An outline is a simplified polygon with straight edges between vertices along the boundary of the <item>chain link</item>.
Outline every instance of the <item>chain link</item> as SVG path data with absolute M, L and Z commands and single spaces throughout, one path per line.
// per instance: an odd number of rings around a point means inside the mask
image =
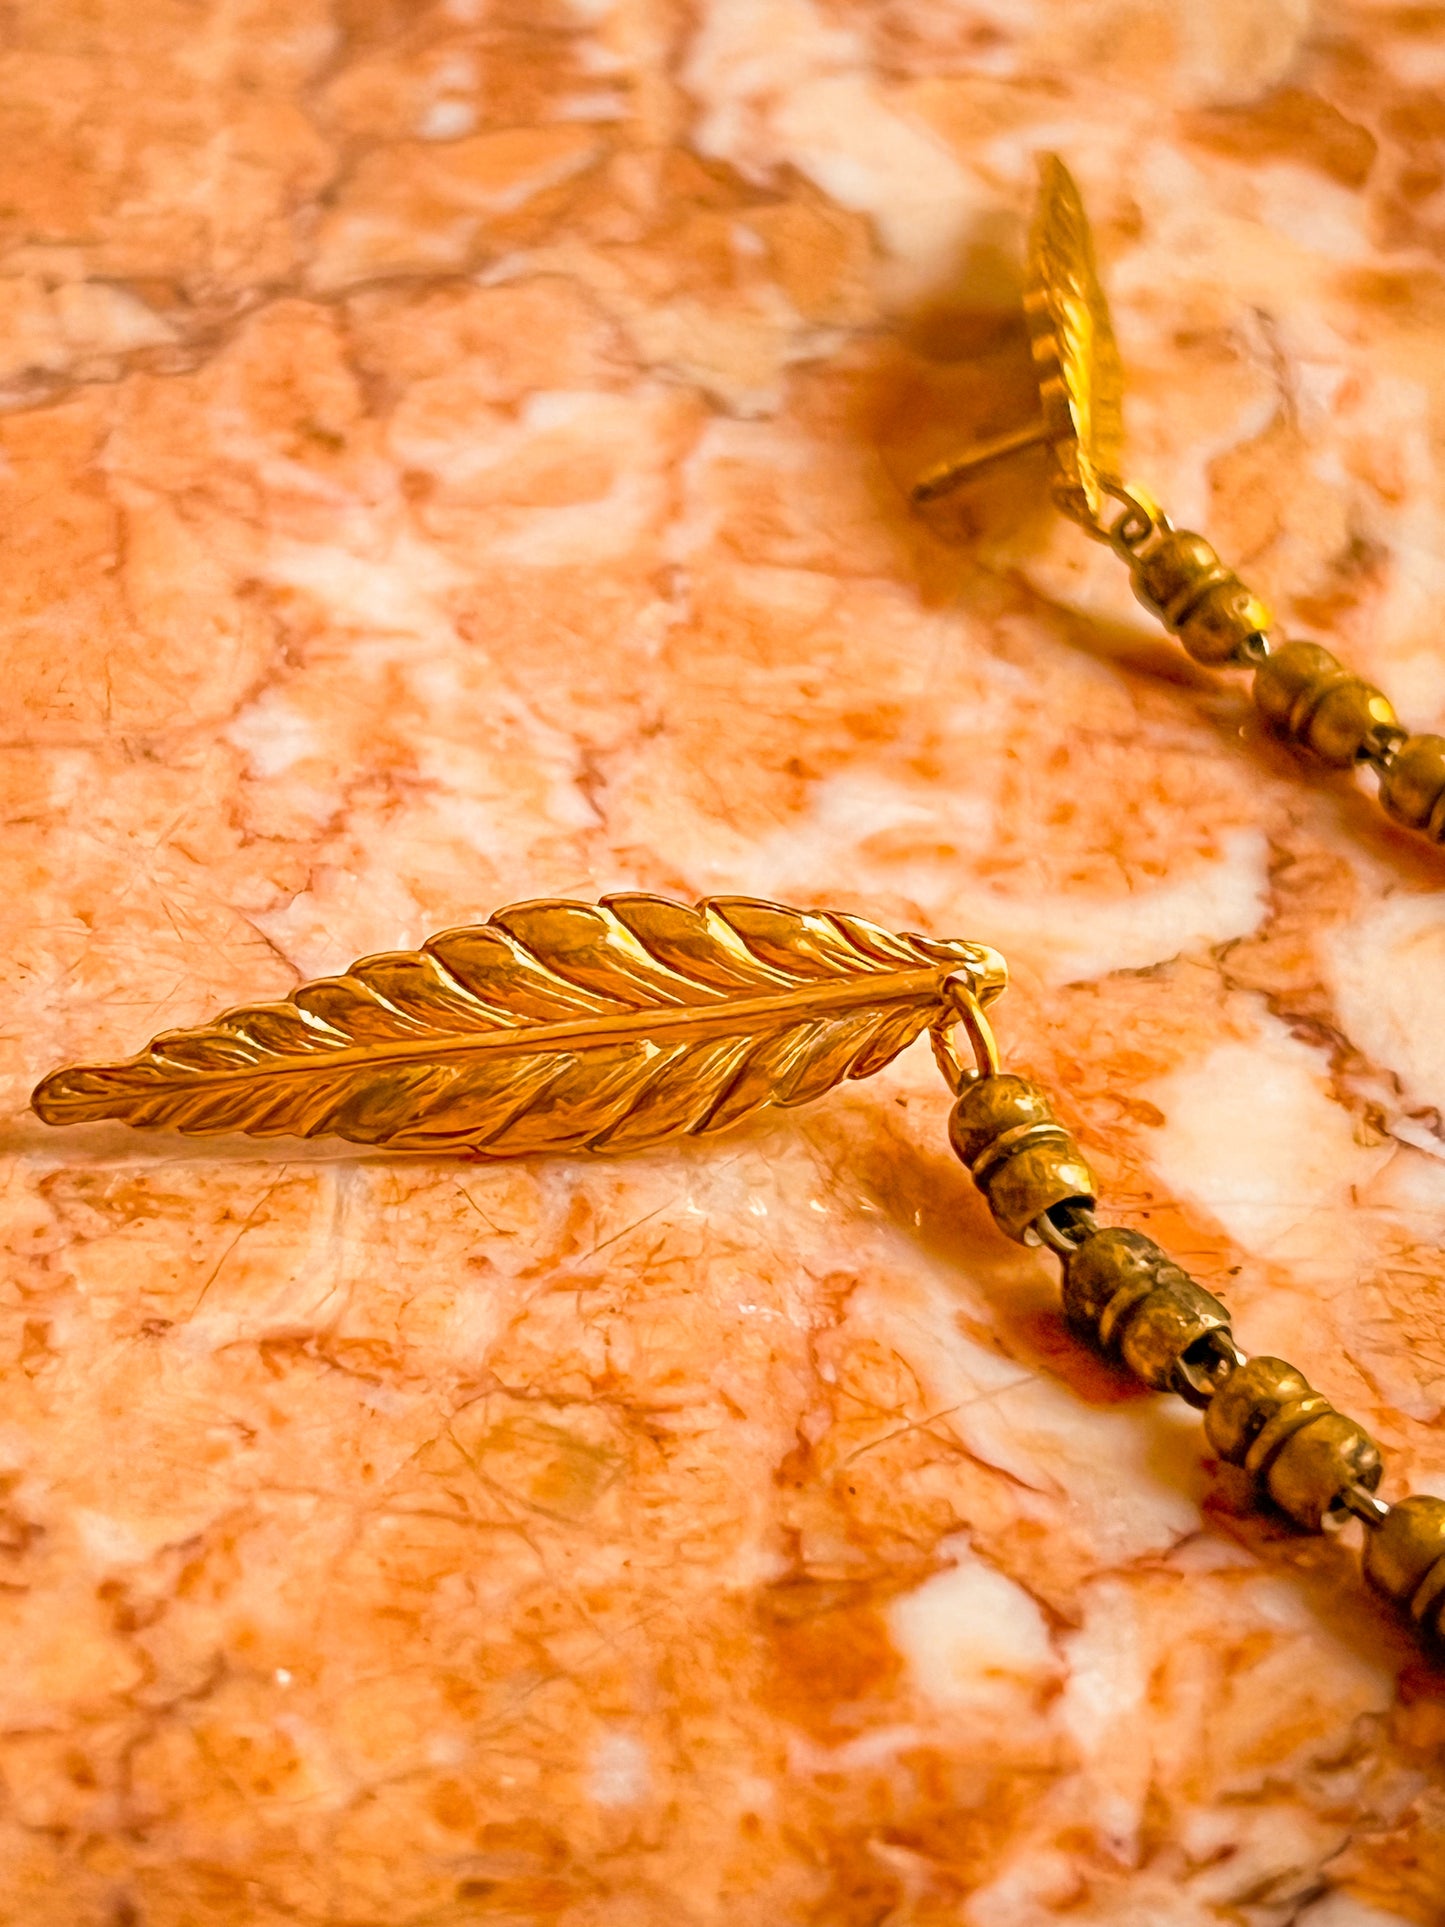
M 1306 1531 L 1332 1533 L 1353 1518 L 1365 1528 L 1364 1570 L 1371 1583 L 1403 1605 L 1427 1635 L 1445 1637 L 1445 1500 L 1416 1495 L 1391 1505 L 1375 1496 L 1384 1470 L 1379 1450 L 1366 1431 L 1282 1358 L 1248 1355 L 1236 1344 L 1227 1307 L 1188 1275 L 1146 1234 L 1126 1227 L 1101 1225 L 1093 1209 L 1098 1186 L 1080 1150 L 1054 1113 L 1047 1092 L 1030 1080 L 999 1070 L 991 1032 L 984 1046 L 974 1029 L 981 1016 L 965 980 L 954 989 L 955 1011 L 934 1041 L 953 1069 L 949 1080 L 959 1094 L 949 1121 L 950 1141 L 1006 1236 L 1051 1250 L 1061 1263 L 1063 1312 L 1072 1328 L 1151 1390 L 1172 1392 L 1202 1413 L 1207 1442 L 1220 1460 L 1241 1468 L 1275 1509 Z M 965 1070 L 950 1040 L 953 1023 L 965 1025 L 974 1041 L 977 1068 Z
M 1099 477 L 1101 496 L 1119 507 L 1115 515 L 1092 503 L 1080 487 L 1059 483 L 1053 496 L 1062 513 L 1127 563 L 1136 597 L 1179 639 L 1192 658 L 1210 667 L 1231 667 L 1253 672 L 1252 698 L 1270 728 L 1299 751 L 1330 767 L 1368 766 L 1377 774 L 1381 806 L 1394 820 L 1445 843 L 1445 737 L 1413 736 L 1401 725 L 1387 697 L 1317 644 L 1274 638 L 1268 610 L 1200 535 L 1178 529 L 1146 490 L 1111 476 Z

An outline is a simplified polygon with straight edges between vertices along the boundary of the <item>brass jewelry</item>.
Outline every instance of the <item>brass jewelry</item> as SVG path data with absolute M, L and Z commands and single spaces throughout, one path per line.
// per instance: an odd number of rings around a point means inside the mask
M 986 1011 L 1007 986 L 1005 960 L 983 943 L 891 933 L 859 917 L 727 896 L 688 906 L 650 894 L 616 894 L 596 903 L 529 901 L 432 938 L 418 951 L 375 954 L 278 1002 L 237 1008 L 198 1028 L 163 1033 L 125 1062 L 59 1068 L 39 1083 L 31 1105 L 47 1124 L 111 1120 L 194 1133 L 329 1135 L 397 1151 L 458 1152 L 487 1159 L 566 1151 L 620 1152 L 725 1129 L 769 1106 L 799 1106 L 883 1067 L 926 1031 L 954 1099 L 948 1137 L 1005 1236 L 1059 1257 L 1064 1311 L 1073 1330 L 1144 1385 L 1200 1408 L 1210 1448 L 1251 1477 L 1261 1497 L 1303 1530 L 1319 1532 L 1358 1518 L 1366 1529 L 1364 1575 L 1430 1635 L 1445 1635 L 1445 1498 L 1378 1499 L 1383 1466 L 1375 1443 L 1285 1361 L 1239 1350 L 1227 1308 L 1140 1231 L 1097 1221 L 1097 1182 L 1082 1151 L 1037 1084 L 1004 1071 Z M 1136 593 L 1203 663 L 1253 665 L 1255 701 L 1276 731 L 1330 764 L 1371 763 L 1390 814 L 1445 841 L 1445 737 L 1406 737 L 1386 700 L 1311 642 L 1272 643 L 1267 612 L 1199 535 L 1176 530 L 1145 494 L 1121 481 L 1120 367 L 1079 193 L 1061 161 L 1046 158 L 1029 259 L 1028 318 L 1040 380 L 1040 420 L 945 462 L 918 483 L 917 500 L 935 499 L 982 465 L 1039 441 L 1053 451 L 1060 507 L 1129 562 Z
M 63 1125 L 109 1118 L 196 1134 L 335 1135 L 355 1143 L 500 1158 L 569 1150 L 625 1151 L 727 1128 L 769 1105 L 792 1107 L 880 1069 L 930 1027 L 949 1064 L 957 1061 L 946 1032 L 965 1021 L 984 1068 L 997 1067 L 981 1008 L 1006 987 L 1004 959 L 982 945 L 892 934 L 857 917 L 800 911 L 750 898 L 713 898 L 693 907 L 638 893 L 587 904 L 556 900 L 522 903 L 496 913 L 487 924 L 445 931 L 414 952 L 384 953 L 357 961 L 346 974 L 305 983 L 286 1001 L 231 1010 L 202 1028 L 164 1033 L 125 1063 L 58 1069 L 39 1084 L 31 1103 L 44 1122 Z
M 1092 518 L 1101 516 L 1121 468 L 1123 455 L 1122 369 L 1108 305 L 1097 270 L 1091 231 L 1076 182 L 1058 155 L 1044 155 L 1040 162 L 1040 182 L 1028 248 L 1024 310 L 1038 381 L 1040 412 L 1036 420 L 962 450 L 927 470 L 911 491 L 920 506 L 945 496 L 980 469 L 1038 444 L 1048 446 L 1056 462 L 1059 489 L 1079 498 Z
M 1005 961 L 985 944 L 890 933 L 860 918 L 742 898 L 711 898 L 694 907 L 639 893 L 587 904 L 556 900 L 524 903 L 429 940 L 419 952 L 384 953 L 302 986 L 286 1001 L 231 1010 L 204 1027 L 164 1033 L 128 1061 L 55 1070 L 35 1089 L 31 1105 L 47 1124 L 112 1120 L 197 1134 L 330 1135 L 400 1151 L 463 1151 L 485 1159 L 583 1150 L 619 1152 L 726 1129 L 768 1106 L 798 1106 L 883 1067 L 927 1029 L 954 1099 L 948 1137 L 1006 1237 L 1051 1249 L 1062 1261 L 1064 1308 L 1072 1328 L 1152 1390 L 1173 1392 L 1204 1411 L 1206 1436 L 1221 1458 L 1244 1467 L 1277 1508 L 1307 1530 L 1321 1531 L 1353 1515 L 1383 1535 L 1365 1573 L 1433 1632 L 1445 1607 L 1445 1501 L 1417 1497 L 1392 1508 L 1373 1497 L 1383 1470 L 1375 1444 L 1282 1360 L 1246 1357 L 1234 1343 L 1228 1310 L 1142 1233 L 1095 1220 L 1096 1178 L 1040 1087 L 1003 1069 L 985 1010 L 1007 987 Z M 975 1061 L 965 1064 L 953 1038 L 962 1029 Z
M 957 452 L 924 473 L 911 490 L 917 505 L 939 500 L 988 465 L 1035 445 L 1048 446 L 1055 463 L 1054 499 L 1063 512 L 1127 563 L 1135 596 L 1202 665 L 1251 670 L 1253 701 L 1270 729 L 1294 749 L 1332 768 L 1366 764 L 1377 773 L 1379 802 L 1390 818 L 1439 842 L 1445 841 L 1445 737 L 1407 732 L 1387 697 L 1316 643 L 1278 638 L 1268 608 L 1220 558 L 1205 536 L 1176 528 L 1146 490 L 1123 479 L 1122 370 L 1083 203 L 1073 178 L 1058 156 L 1044 156 L 1027 257 L 1024 307 L 1038 380 L 1040 411 L 1037 420 Z

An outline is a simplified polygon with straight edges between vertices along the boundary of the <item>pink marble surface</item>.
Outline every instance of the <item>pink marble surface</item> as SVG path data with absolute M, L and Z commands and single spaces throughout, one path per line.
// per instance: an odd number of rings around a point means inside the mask
M 1010 1061 L 1048 1081 L 1106 1181 L 1108 1216 L 1149 1228 L 1231 1303 L 1247 1346 L 1285 1352 L 1382 1441 L 1391 1492 L 1445 1486 L 1443 864 L 1383 824 L 1351 781 L 1304 775 L 1247 722 L 1242 694 L 1150 631 L 1112 560 L 1052 516 L 1031 463 L 922 522 L 898 484 L 953 432 L 999 424 L 1028 393 L 1014 304 L 1035 150 L 1062 150 L 1090 198 L 1129 372 L 1131 464 L 1183 521 L 1201 521 L 1283 614 L 1383 681 L 1412 725 L 1441 726 L 1445 387 L 1445 23 L 1436 9 L 1299 0 L 289 0 L 15 0 L 0 16 L 0 625 L 5 689 L 0 1364 L 0 1919 L 17 1926 L 1038 1927 L 1427 1927 L 1445 1916 L 1445 1687 L 1357 1580 L 1353 1550 L 1254 1516 L 1182 1408 L 1136 1394 L 1062 1329 L 1052 1265 L 999 1239 L 945 1144 L 946 1096 L 925 1050 L 815 1109 L 625 1163 L 390 1160 L 334 1145 L 47 1133 L 25 1109 L 36 1076 L 532 895 L 746 890 L 997 944 L 1015 969 L 999 1022 Z

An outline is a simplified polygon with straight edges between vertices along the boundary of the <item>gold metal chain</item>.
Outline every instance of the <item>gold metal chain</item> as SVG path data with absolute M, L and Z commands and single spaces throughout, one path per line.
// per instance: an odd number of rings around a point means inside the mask
M 1445 843 L 1445 736 L 1407 732 L 1386 696 L 1318 643 L 1275 636 L 1269 610 L 1199 533 L 1178 529 L 1146 491 L 1124 480 L 1123 375 L 1107 300 L 1098 274 L 1089 222 L 1076 184 L 1061 160 L 1044 155 L 1028 254 L 1024 309 L 1038 384 L 1038 413 L 1032 421 L 952 453 L 919 477 L 911 492 L 916 505 L 933 503 L 994 465 L 1036 445 L 1048 449 L 1055 467 L 1054 499 L 1062 512 L 1127 563 L 1135 595 L 1201 665 L 1253 671 L 1252 698 L 1268 727 L 1293 748 L 1334 769 L 1366 764 L 1377 775 L 1379 802 L 1393 821 Z
M 484 925 L 443 933 L 418 952 L 372 955 L 342 975 L 300 986 L 287 1002 L 238 1008 L 193 1031 L 165 1033 L 125 1063 L 64 1068 L 43 1080 L 31 1102 L 53 1124 L 109 1118 L 194 1132 L 333 1134 L 376 1146 L 501 1157 L 580 1149 L 631 1150 L 683 1134 L 709 1135 L 766 1106 L 805 1102 L 847 1078 L 869 1075 L 926 1030 L 953 1096 L 948 1137 L 1006 1237 L 1053 1251 L 1062 1264 L 1064 1312 L 1076 1332 L 1152 1390 L 1176 1394 L 1203 1412 L 1207 1439 L 1220 1458 L 1245 1468 L 1263 1495 L 1305 1531 L 1326 1531 L 1353 1515 L 1368 1527 L 1365 1573 L 1432 1633 L 1445 1632 L 1445 1501 L 1420 1495 L 1388 1506 L 1375 1495 L 1384 1470 L 1376 1444 L 1285 1361 L 1243 1353 L 1223 1302 L 1190 1278 L 1145 1234 L 1096 1219 L 1097 1182 L 1084 1154 L 1037 1084 L 1005 1071 L 985 1008 L 1003 993 L 1007 970 L 999 954 L 975 942 L 894 935 L 858 918 L 739 898 L 711 899 L 694 908 L 645 895 L 620 895 L 593 906 L 552 900 L 512 906 Z
M 1037 1085 L 1002 1073 L 957 1082 L 950 1138 L 1007 1236 L 1049 1247 L 1062 1261 L 1064 1309 L 1074 1329 L 1152 1389 L 1176 1393 L 1203 1411 L 1206 1436 L 1220 1458 L 1245 1468 L 1262 1494 L 1304 1530 L 1325 1531 L 1353 1515 L 1366 1526 L 1365 1574 L 1429 1634 L 1445 1639 L 1445 1500 L 1418 1494 L 1388 1505 L 1375 1495 L 1384 1470 L 1377 1447 L 1356 1422 L 1339 1413 L 1287 1361 L 1240 1352 L 1224 1304 L 1193 1281 L 1141 1232 L 1098 1225 L 1093 1174 Z M 1029 248 L 1024 308 L 1039 385 L 1039 414 L 1033 423 L 960 450 L 922 475 L 911 493 L 920 506 L 935 501 L 984 470 L 1034 444 L 1048 448 L 1055 464 L 1054 498 L 1061 511 L 1125 562 L 1136 597 L 1203 666 L 1252 671 L 1252 699 L 1270 730 L 1299 752 L 1337 770 L 1364 764 L 1376 773 L 1381 807 L 1396 822 L 1445 843 L 1445 736 L 1407 732 L 1387 697 L 1318 643 L 1279 637 L 1268 609 L 1201 534 L 1177 528 L 1148 492 L 1123 480 L 1122 370 L 1084 206 L 1068 169 L 1056 156 L 1044 156 Z
M 43 1080 L 31 1098 L 38 1115 L 56 1125 L 110 1118 L 192 1132 L 331 1134 L 369 1145 L 500 1158 L 566 1150 L 624 1150 L 727 1128 L 766 1106 L 809 1102 L 845 1079 L 871 1075 L 926 1029 L 953 1097 L 949 1139 L 1006 1237 L 1053 1251 L 1061 1263 L 1063 1310 L 1074 1330 L 1151 1390 L 1176 1394 L 1201 1411 L 1208 1444 L 1300 1529 L 1323 1533 L 1354 1517 L 1365 1525 L 1364 1574 L 1429 1636 L 1445 1638 L 1445 1499 L 1416 1494 L 1388 1504 L 1376 1495 L 1384 1470 L 1376 1443 L 1285 1360 L 1241 1351 L 1227 1309 L 1142 1232 L 1096 1219 L 1097 1180 L 1039 1086 L 1005 1071 L 984 1009 L 1006 985 L 1004 959 L 983 944 L 890 933 L 857 917 L 725 896 L 691 906 L 630 892 L 590 905 L 551 900 L 516 904 L 484 924 L 441 933 L 416 952 L 380 953 L 297 989 L 286 1002 L 239 1007 L 192 1031 L 164 1033 L 126 1062 L 63 1068 Z M 1040 422 L 958 455 L 921 478 L 914 497 L 932 501 L 973 472 L 1039 440 L 1054 451 L 1060 509 L 1127 563 L 1136 596 L 1203 665 L 1252 669 L 1254 703 L 1276 734 L 1330 766 L 1370 765 L 1391 818 L 1445 842 L 1445 736 L 1407 734 L 1385 696 L 1316 643 L 1277 639 L 1267 609 L 1199 534 L 1177 529 L 1147 493 L 1118 479 L 1122 444 L 1119 362 L 1078 190 L 1059 161 L 1046 160 L 1026 307 L 1040 379 Z
M 1128 564 L 1135 596 L 1182 644 L 1193 660 L 1210 667 L 1253 670 L 1252 699 L 1271 731 L 1295 749 L 1334 769 L 1364 764 L 1376 771 L 1380 804 L 1392 819 L 1439 842 L 1445 841 L 1445 736 L 1408 733 L 1385 695 L 1316 642 L 1283 639 L 1273 632 L 1271 613 L 1199 533 L 1178 529 L 1142 490 L 1104 476 L 1101 490 L 1122 507 L 1112 521 L 1096 513 L 1079 490 L 1061 483 L 1054 495 L 1061 510 L 1095 539 L 1107 544 Z
M 1245 1469 L 1261 1496 L 1306 1532 L 1331 1532 L 1353 1515 L 1367 1527 L 1363 1563 L 1365 1576 L 1434 1639 L 1445 1637 L 1445 1499 L 1415 1494 L 1388 1505 L 1376 1495 L 1384 1467 L 1378 1447 L 1357 1421 L 1337 1411 L 1294 1365 L 1273 1356 L 1250 1356 L 1237 1347 L 1226 1305 L 1186 1274 L 1147 1234 L 1120 1226 L 1102 1226 L 1095 1217 L 1096 1182 L 1081 1149 L 1055 1115 L 1043 1089 L 1025 1078 L 1001 1072 L 965 1082 L 949 1120 L 950 1142 L 987 1202 L 998 1228 L 1019 1243 L 1047 1246 L 1061 1260 L 1064 1313 L 1075 1332 L 1151 1390 L 1176 1394 L 1204 1413 L 1205 1436 L 1220 1459 Z

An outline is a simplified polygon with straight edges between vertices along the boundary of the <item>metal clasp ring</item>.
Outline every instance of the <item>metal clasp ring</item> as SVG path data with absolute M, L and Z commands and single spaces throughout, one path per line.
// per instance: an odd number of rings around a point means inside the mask
M 1091 510 L 1082 489 L 1062 484 L 1055 487 L 1054 499 L 1061 511 L 1095 539 L 1108 545 L 1127 562 L 1134 562 L 1156 536 L 1168 532 L 1170 525 L 1161 508 L 1145 490 L 1110 476 L 1099 476 L 1098 483 L 1100 493 L 1120 505 L 1123 512 L 1111 522 Z
M 941 990 L 950 1008 L 931 1028 L 930 1037 L 936 1061 L 952 1093 L 957 1096 L 968 1086 L 984 1077 L 998 1075 L 1000 1068 L 1000 1055 L 996 1039 L 971 981 L 965 973 L 954 972 L 944 979 Z M 955 1039 L 955 1031 L 962 1027 L 973 1051 L 974 1065 L 971 1069 L 960 1058 Z

